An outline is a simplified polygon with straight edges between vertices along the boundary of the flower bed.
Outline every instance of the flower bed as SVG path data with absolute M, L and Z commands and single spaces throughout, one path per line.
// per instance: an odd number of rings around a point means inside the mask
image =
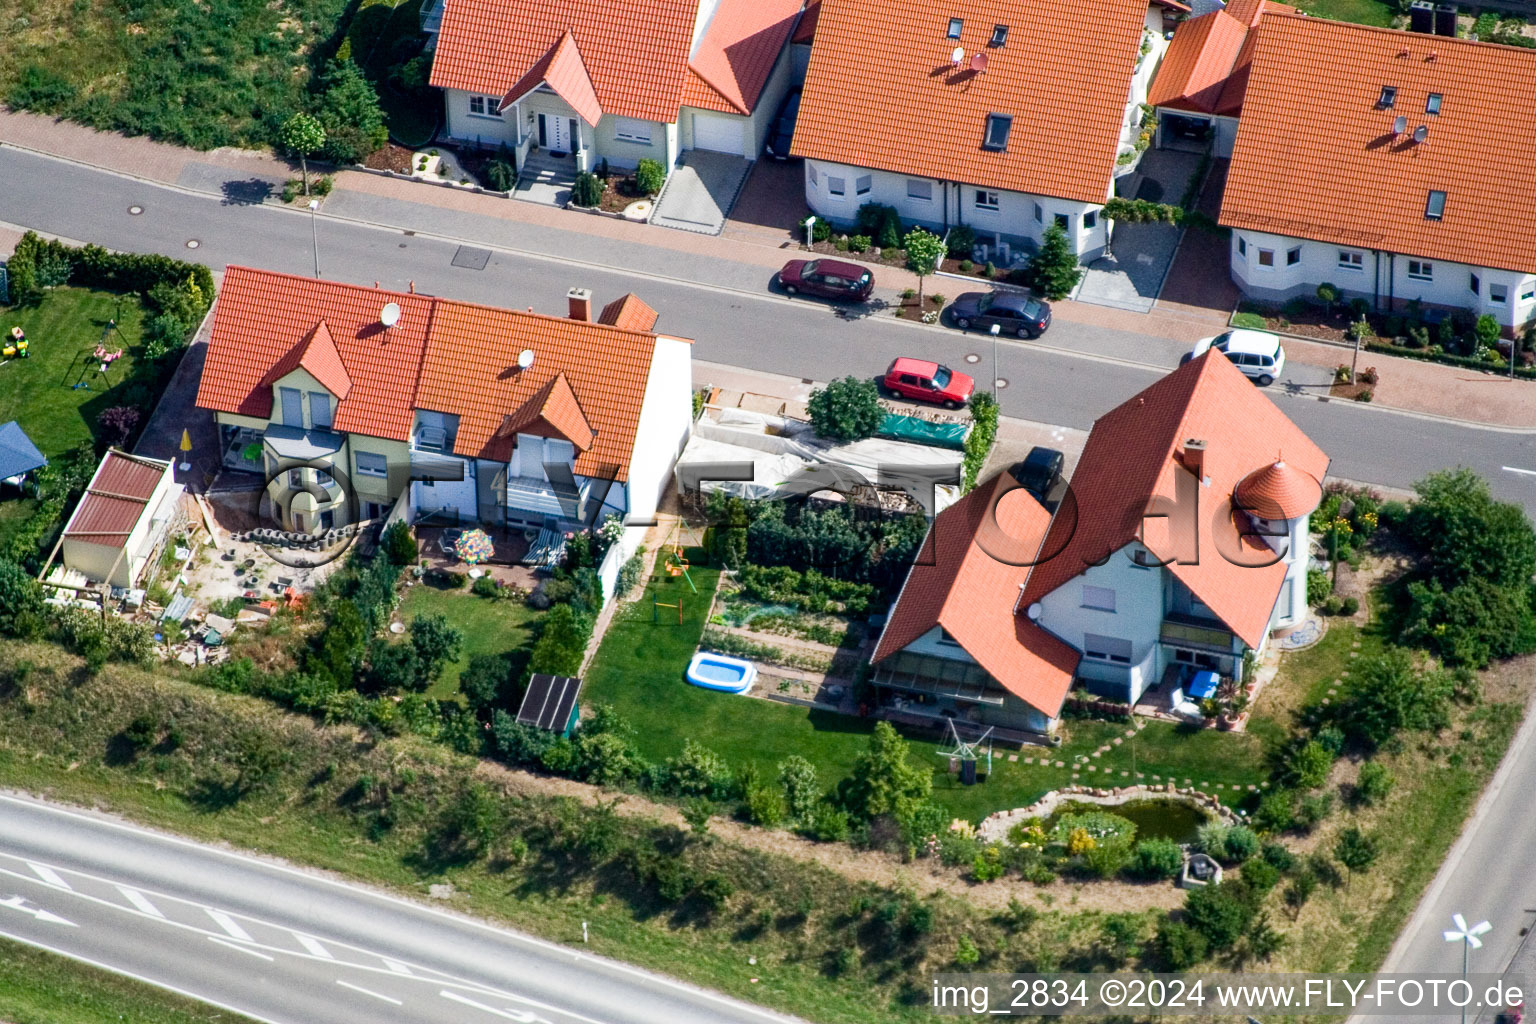
M 904 249 L 880 249 L 871 247 L 861 252 L 855 251 L 845 243 L 843 248 L 839 248 L 836 241 L 828 240 L 813 243 L 810 251 L 832 258 L 850 260 L 878 265 L 904 268 L 906 264 L 906 254 Z M 849 236 L 840 236 L 845 239 Z

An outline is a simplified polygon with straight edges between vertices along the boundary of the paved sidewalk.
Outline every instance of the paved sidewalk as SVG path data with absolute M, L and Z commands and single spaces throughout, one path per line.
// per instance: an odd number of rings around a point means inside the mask
M 679 231 L 352 170 L 335 174 L 335 189 L 322 208 L 323 215 L 394 229 L 479 243 L 517 252 L 628 271 L 644 271 L 719 288 L 759 293 L 793 250 L 768 231 L 711 236 Z M 295 174 L 287 162 L 265 153 L 233 149 L 198 152 L 144 139 L 101 132 L 45 116 L 0 110 L 0 143 L 190 191 L 220 196 L 225 203 L 277 203 L 273 188 Z M 1536 382 L 1502 380 L 1494 375 L 1390 356 L 1372 355 L 1361 360 L 1381 370 L 1375 405 L 1476 424 L 1529 430 L 1536 427 Z M 1167 297 L 1149 314 L 1067 300 L 1052 304 L 1057 320 L 1189 344 L 1220 329 L 1208 310 L 1167 301 Z M 1287 340 L 1291 360 L 1325 367 L 1348 361 L 1349 350 L 1323 344 Z M 902 269 L 884 267 L 878 271 L 882 290 L 915 287 L 916 278 Z M 13 234 L 0 228 L 0 248 L 14 244 Z

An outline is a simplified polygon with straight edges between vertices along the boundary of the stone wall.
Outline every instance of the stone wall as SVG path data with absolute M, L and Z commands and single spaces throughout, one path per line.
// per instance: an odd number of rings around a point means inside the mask
M 1172 799 L 1192 804 L 1228 824 L 1235 824 L 1239 820 L 1231 809 L 1223 805 L 1219 797 L 1188 787 L 1179 787 L 1169 783 L 1161 786 L 1139 785 L 1109 788 L 1070 786 L 1048 793 L 1034 804 L 1027 807 L 993 813 L 978 826 L 977 836 L 984 841 L 1004 841 L 1013 824 L 1030 819 L 1049 817 L 1062 803 L 1083 803 L 1111 807 L 1141 799 Z

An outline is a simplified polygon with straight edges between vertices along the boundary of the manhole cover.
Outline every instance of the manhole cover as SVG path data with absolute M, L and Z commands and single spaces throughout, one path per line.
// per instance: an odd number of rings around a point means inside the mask
M 974 364 L 980 361 L 980 358 L 979 354 L 973 353 L 968 353 L 964 358 L 966 363 Z
M 186 242 L 186 247 L 190 249 L 197 249 L 200 245 L 200 241 L 196 239 L 191 239 Z
M 459 246 L 451 262 L 451 266 L 479 271 L 485 269 L 492 254 L 490 250 L 463 246 Z
M 128 213 L 135 216 L 140 215 L 144 212 L 144 208 L 142 206 L 134 205 L 128 208 Z
M 994 386 L 998 389 L 1003 389 L 1009 386 L 1008 380 L 1004 378 L 997 378 L 994 382 Z

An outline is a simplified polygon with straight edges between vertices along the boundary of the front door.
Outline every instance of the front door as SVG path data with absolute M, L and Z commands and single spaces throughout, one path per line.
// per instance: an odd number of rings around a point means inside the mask
M 552 116 L 540 113 L 539 118 L 539 127 L 540 145 L 554 153 L 569 153 L 571 149 L 571 119 L 559 116 Z

